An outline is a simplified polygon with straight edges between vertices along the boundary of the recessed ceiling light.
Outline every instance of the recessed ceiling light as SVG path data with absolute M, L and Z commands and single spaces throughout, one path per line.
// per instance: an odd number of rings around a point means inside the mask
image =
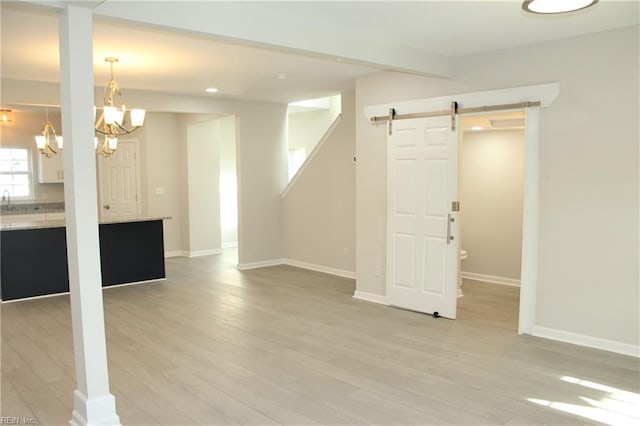
M 210 87 L 206 89 L 206 92 L 209 93 L 214 93 L 218 92 L 218 89 L 214 87 Z
M 343 59 L 339 58 L 334 59 L 337 61 L 335 62 L 342 62 L 342 60 Z
M 538 14 L 555 14 L 571 12 L 587 8 L 596 4 L 599 0 L 525 0 L 522 5 L 522 8 L 527 12 Z
M 484 129 L 483 128 L 482 126 L 473 126 L 472 125 L 471 130 L 475 131 L 479 131 Z
M 287 78 L 288 76 L 289 75 L 282 73 L 280 73 L 276 75 L 276 78 L 280 80 L 283 80 Z

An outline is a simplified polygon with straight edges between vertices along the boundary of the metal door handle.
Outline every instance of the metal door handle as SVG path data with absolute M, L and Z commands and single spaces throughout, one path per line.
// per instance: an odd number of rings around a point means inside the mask
M 111 209 L 110 208 L 110 205 L 106 204 L 102 206 L 104 207 L 103 208 L 107 210 Z
M 454 222 L 455 219 L 452 217 L 451 213 L 449 213 L 447 219 L 447 244 L 450 244 L 451 240 L 452 242 L 454 238 L 451 234 L 451 223 Z

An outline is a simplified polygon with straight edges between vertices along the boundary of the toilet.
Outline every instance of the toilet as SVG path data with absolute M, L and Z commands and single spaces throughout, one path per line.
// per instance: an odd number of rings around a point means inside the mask
M 462 281 L 461 270 L 462 270 L 461 266 L 462 260 L 467 259 L 467 251 L 465 250 L 460 250 L 459 259 L 458 283 L 457 290 L 457 297 L 462 297 L 463 295 L 461 287 L 462 287 Z

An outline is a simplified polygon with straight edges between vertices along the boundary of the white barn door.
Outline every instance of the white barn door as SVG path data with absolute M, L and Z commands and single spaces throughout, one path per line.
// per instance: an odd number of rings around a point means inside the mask
M 453 210 L 452 202 L 457 201 L 458 189 L 458 132 L 451 130 L 451 116 L 399 120 L 393 121 L 392 135 L 388 135 L 387 170 L 387 268 L 386 300 L 389 305 L 426 313 L 437 313 L 441 316 L 456 319 L 456 311 L 459 243 L 457 236 L 458 212 Z

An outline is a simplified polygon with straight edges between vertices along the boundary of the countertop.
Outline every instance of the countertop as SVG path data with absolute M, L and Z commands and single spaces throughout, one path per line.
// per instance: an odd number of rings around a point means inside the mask
M 39 214 L 44 213 L 57 213 L 65 211 L 65 206 L 63 202 L 57 203 L 29 203 L 7 204 L 0 205 L 0 216 L 5 215 Z
M 65 227 L 65 220 L 26 220 L 18 222 L 4 223 L 0 223 L 0 231 L 35 229 L 54 228 Z M 115 219 L 100 220 L 98 224 L 128 223 L 133 222 L 141 222 L 150 221 L 171 219 L 171 217 L 136 216 L 132 216 L 128 217 L 124 217 Z

